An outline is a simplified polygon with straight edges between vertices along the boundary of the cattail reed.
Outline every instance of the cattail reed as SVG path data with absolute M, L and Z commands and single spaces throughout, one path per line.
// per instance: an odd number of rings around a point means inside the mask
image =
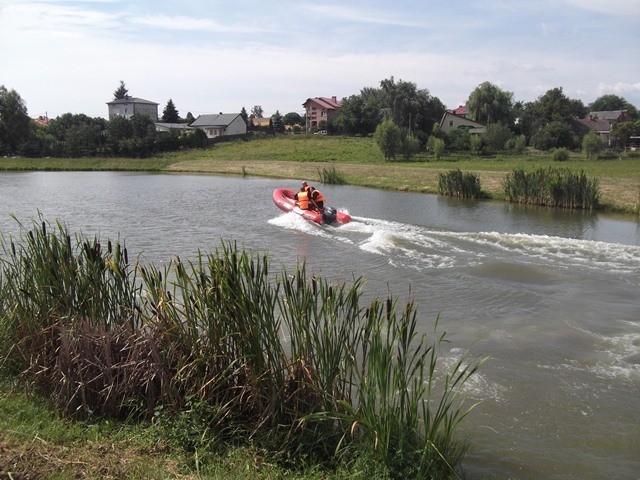
M 271 446 L 294 455 L 314 451 L 333 452 L 340 457 L 364 451 L 388 465 L 395 476 L 450 476 L 466 448 L 455 436 L 460 421 L 468 414 L 459 397 L 460 386 L 474 374 L 482 362 L 463 358 L 448 374 L 438 362 L 438 352 L 446 336 L 434 331 L 433 340 L 417 333 L 419 320 L 413 302 L 398 310 L 394 297 L 361 305 L 363 280 L 358 278 L 351 284 L 336 284 L 316 275 L 308 276 L 304 262 L 291 274 L 284 271 L 272 278 L 268 273 L 268 257 L 249 254 L 234 243 L 224 243 L 214 254 L 199 253 L 193 261 L 174 260 L 162 270 L 152 265 L 128 264 L 127 249 L 109 241 L 105 252 L 97 238 L 90 240 L 76 234 L 74 245 L 62 223 L 50 229 L 44 221 L 42 228 L 30 230 L 16 242 L 1 242 L 0 269 L 0 349 L 1 361 L 32 379 L 68 413 L 149 417 L 159 410 L 193 415 L 194 405 L 211 413 L 199 438 L 223 437 L 233 431 L 255 438 L 279 439 Z

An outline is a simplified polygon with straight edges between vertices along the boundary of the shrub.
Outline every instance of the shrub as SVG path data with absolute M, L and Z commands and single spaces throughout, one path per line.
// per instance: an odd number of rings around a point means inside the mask
M 569 152 L 566 148 L 562 147 L 563 148 L 558 148 L 553 151 L 553 160 L 558 162 L 562 162 L 570 160 L 569 159 Z
M 526 149 L 526 137 L 523 135 L 518 135 L 520 136 L 511 137 L 504 146 L 509 151 L 516 154 L 522 154 Z
M 470 147 L 472 152 L 476 155 L 480 155 L 481 152 L 483 147 L 483 140 L 481 136 L 479 135 L 472 135 L 470 141 Z
M 474 174 L 468 172 L 464 173 L 459 170 L 452 170 L 446 173 L 440 173 L 438 184 L 440 194 L 450 196 L 465 198 L 480 198 L 482 195 L 479 178 Z
M 436 160 L 440 160 L 443 155 L 445 151 L 445 144 L 444 140 L 439 138 L 431 137 L 430 140 L 433 139 L 432 142 L 432 146 L 434 155 L 436 159 Z
M 405 161 L 409 161 L 420 149 L 420 142 L 415 136 L 411 135 L 406 135 L 402 141 L 402 154 Z
M 392 120 L 388 119 L 379 124 L 376 129 L 374 135 L 374 139 L 384 155 L 385 160 L 395 160 L 396 155 L 400 149 L 402 141 L 400 129 Z
M 604 149 L 604 144 L 598 135 L 591 132 L 584 136 L 582 143 L 582 149 L 586 156 L 587 160 L 597 160 L 599 155 Z

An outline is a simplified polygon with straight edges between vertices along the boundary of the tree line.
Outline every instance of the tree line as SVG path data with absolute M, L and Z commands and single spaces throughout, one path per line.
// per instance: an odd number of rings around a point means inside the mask
M 470 119 L 486 125 L 487 131 L 482 136 L 472 135 L 464 127 L 447 133 L 440 130 L 439 123 L 446 110 L 445 105 L 427 90 L 418 88 L 415 83 L 391 78 L 381 80 L 379 88 L 365 87 L 359 93 L 343 98 L 339 117 L 319 126 L 331 134 L 375 136 L 387 159 L 393 159 L 398 155 L 408 158 L 420 151 L 427 150 L 437 155 L 445 151 L 503 151 L 521 152 L 528 146 L 541 150 L 583 148 L 584 141 L 600 149 L 586 127 L 576 120 L 593 111 L 627 110 L 630 120 L 614 124 L 611 139 L 614 145 L 623 148 L 630 143 L 632 137 L 640 136 L 640 118 L 637 108 L 618 95 L 603 95 L 587 106 L 580 100 L 568 98 L 561 87 L 552 88 L 532 102 L 514 101 L 514 93 L 503 90 L 489 82 L 483 82 L 470 93 L 466 103 Z M 118 117 L 109 120 L 68 113 L 55 118 L 45 127 L 39 126 L 28 117 L 26 105 L 17 92 L 0 85 L 0 155 L 47 156 L 146 156 L 154 153 L 206 145 L 206 136 L 199 130 L 184 132 L 158 132 L 150 118 L 143 115 L 135 115 L 129 119 Z M 282 116 L 279 111 L 272 115 L 268 126 L 253 126 L 253 119 L 263 117 L 263 108 L 256 104 L 249 115 L 243 106 L 241 113 L 250 130 L 282 134 L 288 124 L 296 134 L 302 130 L 305 119 L 293 111 Z M 163 111 L 162 121 L 170 123 L 191 123 L 194 119 L 190 112 L 182 120 L 173 102 L 170 98 Z M 123 98 L 129 93 L 122 80 L 113 98 Z

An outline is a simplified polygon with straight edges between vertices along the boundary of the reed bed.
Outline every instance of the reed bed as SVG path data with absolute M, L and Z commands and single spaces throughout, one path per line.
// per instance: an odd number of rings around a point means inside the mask
M 503 188 L 506 199 L 513 202 L 574 209 L 583 209 L 592 210 L 598 208 L 601 195 L 597 178 L 588 178 L 584 171 L 575 173 L 568 169 L 540 168 L 529 172 L 519 168 L 506 176 L 503 182 Z
M 446 335 L 435 330 L 432 338 L 418 333 L 418 318 L 413 302 L 397 309 L 396 299 L 375 300 L 365 307 L 361 306 L 362 278 L 350 284 L 332 284 L 327 280 L 307 273 L 304 263 L 293 272 L 269 273 L 268 257 L 249 254 L 234 243 L 225 243 L 213 253 L 200 253 L 193 262 L 176 258 L 165 268 L 129 263 L 126 248 L 118 243 L 102 248 L 99 240 L 75 235 L 75 242 L 60 222 L 53 229 L 44 221 L 22 230 L 18 240 L 2 238 L 0 257 L 0 348 L 2 366 L 31 380 L 67 413 L 87 416 L 96 415 L 179 420 L 178 434 L 188 449 L 211 448 L 214 443 L 239 440 L 266 443 L 276 457 L 310 458 L 330 463 L 353 461 L 354 455 L 367 454 L 385 466 L 392 477 L 453 478 L 467 445 L 455 437 L 460 423 L 469 412 L 459 395 L 460 387 L 479 369 L 482 360 L 464 358 L 448 371 L 437 360 Z
M 458 169 L 443 173 L 438 173 L 438 188 L 441 195 L 464 198 L 481 198 L 483 195 L 479 178 L 475 174 L 468 172 L 463 172 Z
M 333 164 L 330 168 L 323 167 L 322 170 L 318 169 L 318 173 L 321 183 L 343 185 L 348 184 L 343 174 L 337 170 Z

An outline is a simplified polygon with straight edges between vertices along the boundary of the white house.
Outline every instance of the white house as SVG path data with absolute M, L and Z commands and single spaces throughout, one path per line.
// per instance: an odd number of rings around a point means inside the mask
M 153 122 L 158 122 L 158 103 L 135 97 L 131 97 L 127 95 L 122 99 L 117 99 L 110 102 L 107 102 L 109 114 L 109 119 L 118 116 L 122 116 L 129 119 L 135 114 L 144 114 L 149 116 Z
M 208 138 L 215 138 L 224 136 L 241 135 L 246 134 L 247 130 L 247 125 L 243 118 L 240 114 L 226 114 L 221 113 L 215 114 L 200 115 L 190 126 L 193 128 L 200 128 L 205 132 Z
M 471 134 L 481 134 L 486 133 L 486 126 L 480 123 L 471 120 L 462 116 L 456 115 L 449 111 L 444 113 L 439 125 L 443 132 L 447 133 L 460 128 L 468 129 Z

